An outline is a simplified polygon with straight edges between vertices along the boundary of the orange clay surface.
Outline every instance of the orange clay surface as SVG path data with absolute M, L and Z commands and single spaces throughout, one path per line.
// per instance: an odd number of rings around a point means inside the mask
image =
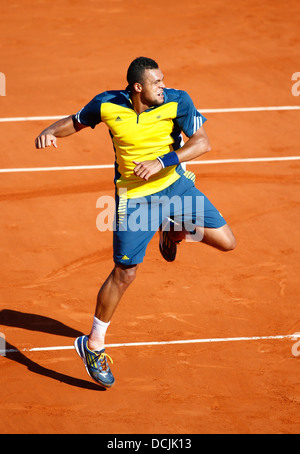
M 0 192 L 1 223 L 0 228 L 1 267 L 0 330 L 5 336 L 7 348 L 20 350 L 0 357 L 0 433 L 103 433 L 107 434 L 294 433 L 299 433 L 299 356 L 291 352 L 296 341 L 289 338 L 232 342 L 123 347 L 111 347 L 106 350 L 112 357 L 116 384 L 111 390 L 103 391 L 90 380 L 75 350 L 25 351 L 30 348 L 72 346 L 76 336 L 90 331 L 98 289 L 112 269 L 112 232 L 98 232 L 96 200 L 102 195 L 114 195 L 113 169 L 18 173 L 1 173 Z M 206 1 L 66 0 L 14 0 L 0 4 L 0 71 L 6 75 L 6 96 L 0 96 L 0 118 L 74 114 L 95 95 L 108 89 L 120 89 L 126 86 L 125 76 L 129 62 L 142 54 L 156 59 L 164 73 L 166 86 L 187 90 L 198 109 L 300 105 L 300 98 L 292 95 L 292 74 L 300 70 L 299 0 L 283 2 L 252 0 L 245 2 L 214 0 Z M 180 245 L 176 261 L 172 265 L 162 260 L 158 248 L 158 235 L 151 241 L 137 277 L 118 307 L 106 336 L 107 344 L 121 343 L 286 335 L 300 332 L 299 305 L 299 161 L 288 161 L 195 165 L 189 164 L 187 169 L 195 172 L 197 185 L 221 211 L 237 236 L 238 246 L 233 252 L 223 253 L 202 244 L 185 243 Z M 202 160 L 238 158 L 300 156 L 300 111 L 207 113 L 206 129 L 213 149 Z M 58 149 L 35 150 L 34 139 L 51 121 L 0 122 L 0 169 L 80 165 L 113 164 L 114 155 L 107 129 L 102 125 L 58 141 Z

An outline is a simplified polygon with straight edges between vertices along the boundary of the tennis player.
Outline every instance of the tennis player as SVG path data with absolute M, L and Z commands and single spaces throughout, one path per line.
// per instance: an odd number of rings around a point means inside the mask
M 203 126 L 206 119 L 195 107 L 189 95 L 184 91 L 166 88 L 163 74 L 157 63 L 149 58 L 139 57 L 130 64 L 127 73 L 128 86 L 125 90 L 107 91 L 97 95 L 84 107 L 78 113 L 59 120 L 40 133 L 35 142 L 38 149 L 52 146 L 57 147 L 57 138 L 66 137 L 87 127 L 94 128 L 102 122 L 108 127 L 115 153 L 116 210 L 113 237 L 113 251 L 114 267 L 99 291 L 94 317 L 90 333 L 75 340 L 76 351 L 82 359 L 88 373 L 97 383 L 106 388 L 110 388 L 115 382 L 108 360 L 113 361 L 105 351 L 105 335 L 113 315 L 124 293 L 135 278 L 139 264 L 143 262 L 147 246 L 157 230 L 159 233 L 159 249 L 164 259 L 170 262 L 175 260 L 178 243 L 187 238 L 205 243 L 222 251 L 229 251 L 235 248 L 236 240 L 229 226 L 223 217 L 202 192 L 195 187 L 195 175 L 191 172 L 185 171 L 181 164 L 203 155 L 210 150 L 209 140 Z M 183 143 L 182 131 L 188 139 Z

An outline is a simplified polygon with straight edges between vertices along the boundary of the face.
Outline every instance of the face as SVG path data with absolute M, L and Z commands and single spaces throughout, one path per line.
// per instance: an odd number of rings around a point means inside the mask
M 164 101 L 164 95 L 163 90 L 165 86 L 163 81 L 164 77 L 160 69 L 146 69 L 144 73 L 143 84 L 138 84 L 140 87 L 140 91 L 141 101 L 146 105 L 150 107 L 155 106 L 161 105 Z

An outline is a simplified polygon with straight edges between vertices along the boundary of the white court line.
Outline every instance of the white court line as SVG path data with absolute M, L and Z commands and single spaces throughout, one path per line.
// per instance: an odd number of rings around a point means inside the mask
M 105 165 L 95 165 L 73 166 L 49 167 L 23 168 L 14 168 L 0 169 L 0 173 L 6 173 L 29 172 L 57 171 L 74 170 L 92 170 L 111 169 L 115 168 L 113 164 L 109 164 Z M 218 164 L 234 163 L 253 162 L 267 162 L 284 161 L 288 161 L 299 160 L 300 156 L 288 156 L 286 157 L 274 157 L 252 158 L 231 159 L 215 160 L 191 161 L 185 164 L 190 165 L 195 165 Z
M 223 163 L 221 164 L 232 163 L 254 162 L 267 162 L 284 161 L 299 160 L 300 156 L 288 156 L 284 157 L 273 157 L 251 158 L 240 158 L 232 159 L 214 160 L 192 161 L 187 162 L 186 164 L 189 165 L 212 164 L 218 164 Z
M 66 117 L 69 115 L 62 115 L 58 116 L 42 116 L 22 117 L 12 117 L 0 118 L 0 123 L 3 122 L 18 122 L 31 121 L 35 121 L 54 120 L 58 120 Z
M 52 167 L 48 167 L 26 168 L 16 168 L 0 169 L 0 173 L 6 173 L 27 172 L 33 172 L 52 171 L 73 170 L 84 170 L 103 169 L 114 168 L 114 164 L 109 164 L 107 165 L 96 165 L 76 166 L 72 166 Z
M 0 169 L 0 173 L 32 172 L 47 171 L 74 170 L 84 170 L 103 169 L 114 168 L 113 164 L 109 165 L 101 165 L 79 166 L 49 167 L 27 168 Z M 216 113 L 239 112 L 275 111 L 292 110 L 300 110 L 300 106 L 272 106 L 270 107 L 227 108 L 219 109 L 201 109 L 201 113 Z M 187 164 L 189 165 L 198 165 L 227 163 L 258 162 L 276 161 L 295 160 L 300 159 L 298 156 L 290 156 L 292 157 L 256 158 L 214 160 L 198 161 L 192 161 Z M 43 120 L 57 120 L 65 117 L 68 115 L 60 116 L 45 116 L 23 117 L 0 118 L 0 122 L 36 121 Z
M 239 341 L 266 340 L 272 340 L 287 339 L 296 340 L 300 337 L 300 333 L 296 333 L 289 335 L 260 336 L 248 337 L 242 337 L 220 338 L 194 339 L 184 340 L 168 341 L 146 342 L 124 343 L 106 344 L 105 348 L 124 347 L 149 346 L 171 345 L 180 344 L 208 343 L 228 342 Z M 47 347 L 25 348 L 20 350 L 14 349 L 0 350 L 0 355 L 6 353 L 27 352 L 49 351 L 70 350 L 74 349 L 74 346 L 57 346 L 55 347 Z
M 227 108 L 205 109 L 198 109 L 199 112 L 204 113 L 223 113 L 244 112 L 248 112 L 271 111 L 281 111 L 296 110 L 300 110 L 300 106 L 271 106 L 269 107 L 257 107 Z M 59 116 L 43 116 L 21 117 L 14 117 L 0 118 L 0 122 L 12 122 L 33 121 L 56 120 L 69 116 L 70 115 L 61 115 Z
M 208 113 L 222 113 L 241 112 L 249 112 L 270 111 L 275 111 L 296 110 L 300 110 L 300 106 L 272 106 L 270 107 L 257 107 L 239 108 L 209 109 L 198 110 L 199 112 Z

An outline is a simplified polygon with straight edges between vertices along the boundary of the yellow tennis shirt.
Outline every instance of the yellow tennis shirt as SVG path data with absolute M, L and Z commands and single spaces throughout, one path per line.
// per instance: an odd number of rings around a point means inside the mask
M 184 91 L 172 89 L 164 89 L 164 104 L 150 108 L 138 115 L 133 108 L 130 98 L 130 93 L 128 89 L 121 91 L 109 91 L 99 94 L 77 113 L 75 117 L 78 122 L 93 128 L 98 124 L 102 122 L 107 125 L 113 143 L 115 154 L 115 182 L 118 194 L 126 194 L 127 198 L 143 197 L 161 191 L 176 181 L 180 176 L 179 166 L 166 167 L 146 181 L 135 175 L 133 171 L 136 165 L 133 161 L 141 162 L 147 160 L 153 160 L 170 152 L 178 150 L 183 145 L 182 132 L 188 137 L 194 134 L 206 120 L 197 110 L 188 94 Z

